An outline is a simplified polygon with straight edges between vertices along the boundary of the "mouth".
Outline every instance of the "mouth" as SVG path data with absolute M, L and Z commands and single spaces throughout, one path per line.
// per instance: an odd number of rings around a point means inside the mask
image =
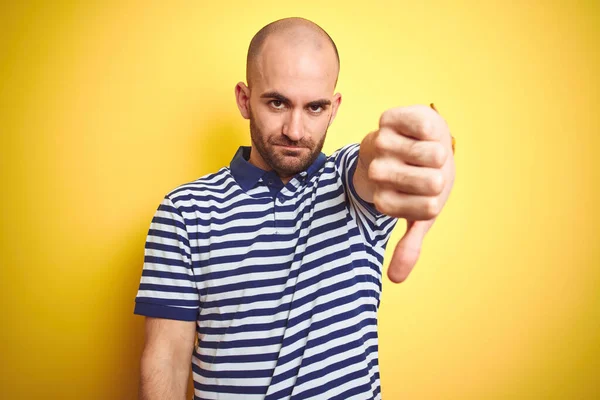
M 304 147 L 299 146 L 287 145 L 276 144 L 275 146 L 280 147 L 284 149 L 289 150 L 298 151 L 304 148 Z

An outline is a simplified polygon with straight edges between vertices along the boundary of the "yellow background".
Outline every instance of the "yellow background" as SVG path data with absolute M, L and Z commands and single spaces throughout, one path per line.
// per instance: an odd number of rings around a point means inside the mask
M 598 2 L 491 2 L 389 1 L 256 2 L 246 1 L 135 2 L 131 1 L 61 3 L 3 2 L 0 8 L 0 159 L 2 192 L 0 209 L 1 323 L 0 399 L 134 399 L 137 391 L 139 358 L 143 343 L 143 318 L 131 314 L 142 265 L 145 236 L 154 210 L 168 190 L 228 164 L 238 144 L 249 144 L 248 123 L 240 117 L 234 102 L 234 84 L 244 79 L 245 55 L 251 36 L 266 23 L 287 16 L 302 16 L 318 22 L 336 41 L 342 58 L 339 86 L 344 101 L 324 147 L 327 154 L 347 143 L 356 142 L 376 126 L 380 113 L 393 106 L 434 102 L 457 139 L 457 179 L 448 204 L 427 237 L 419 264 L 406 282 L 397 286 L 385 280 L 380 315 L 380 364 L 384 399 L 587 399 L 600 397 L 600 169 L 599 152 L 600 66 L 600 7 Z M 403 232 L 402 222 L 389 243 L 394 245 Z

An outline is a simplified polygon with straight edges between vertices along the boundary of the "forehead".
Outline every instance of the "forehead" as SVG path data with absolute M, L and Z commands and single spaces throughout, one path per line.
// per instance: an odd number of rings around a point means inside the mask
M 255 72 L 252 77 L 254 89 L 259 94 L 266 91 L 277 91 L 293 99 L 304 100 L 313 100 L 318 97 L 330 97 L 334 92 L 338 71 L 337 59 L 331 46 L 309 40 L 297 40 L 294 44 L 282 38 L 269 38 L 265 42 L 260 54 L 256 61 Z

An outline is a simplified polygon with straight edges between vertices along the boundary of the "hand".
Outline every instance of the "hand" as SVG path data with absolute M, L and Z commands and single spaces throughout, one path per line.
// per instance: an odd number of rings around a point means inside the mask
M 431 108 L 424 106 L 399 107 L 384 112 L 380 118 L 379 129 L 373 136 L 373 154 L 368 169 L 368 179 L 374 183 L 373 201 L 377 209 L 382 213 L 407 220 L 407 231 L 396 246 L 388 271 L 388 276 L 392 282 L 398 283 L 405 280 L 414 267 L 420 254 L 424 237 L 443 208 L 447 200 L 454 181 L 455 171 L 453 152 L 453 139 L 445 121 L 435 110 L 432 103 Z

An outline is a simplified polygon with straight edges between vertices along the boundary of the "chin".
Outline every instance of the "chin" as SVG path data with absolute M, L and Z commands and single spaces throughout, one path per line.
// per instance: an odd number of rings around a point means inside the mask
M 303 171 L 309 168 L 312 162 L 312 159 L 297 159 L 291 162 L 285 162 L 285 160 L 279 160 L 283 162 L 278 162 L 277 169 L 282 172 L 290 176 L 294 175 Z M 290 157 L 285 157 L 288 158 Z

